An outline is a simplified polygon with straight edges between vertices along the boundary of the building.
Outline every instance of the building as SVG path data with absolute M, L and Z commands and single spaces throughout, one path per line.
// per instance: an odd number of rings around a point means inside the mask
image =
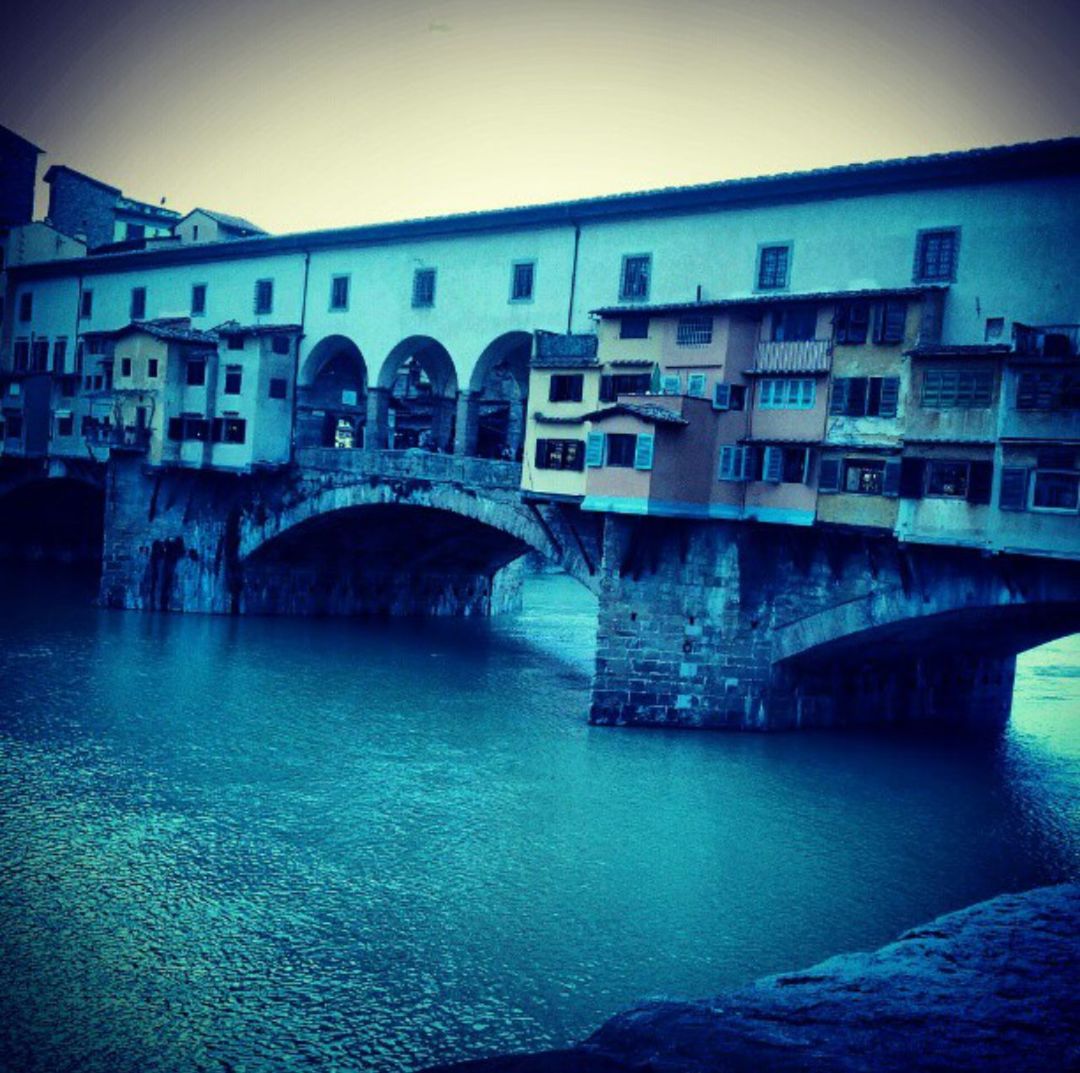
M 32 219 L 33 215 L 38 157 L 43 151 L 24 138 L 7 128 L 0 125 L 0 237 L 7 228 L 27 223 Z
M 176 221 L 173 230 L 180 240 L 185 243 L 225 241 L 242 238 L 262 236 L 268 234 L 264 230 L 251 222 L 239 217 L 201 208 L 196 208 Z
M 91 251 L 117 243 L 132 242 L 171 237 L 181 214 L 171 209 L 125 197 L 120 189 L 64 165 L 53 165 L 45 173 L 44 180 L 49 185 L 48 222 L 59 231 L 85 242 Z
M 9 388 L 53 354 L 51 374 L 83 394 L 117 389 L 114 351 L 109 381 L 107 348 L 138 337 L 139 325 L 179 323 L 192 338 L 170 342 L 169 367 L 191 364 L 187 348 L 215 343 L 217 368 L 242 364 L 245 385 L 265 373 L 230 359 L 223 324 L 246 326 L 261 363 L 276 355 L 265 341 L 289 334 L 293 372 L 284 378 L 290 401 L 289 450 L 412 448 L 523 460 L 522 490 L 530 497 L 568 499 L 588 510 L 877 531 L 911 541 L 1075 554 L 1080 548 L 1075 513 L 1075 323 L 1080 321 L 1080 138 L 554 204 L 296 235 L 233 237 L 202 231 L 219 215 L 197 210 L 176 226 L 186 240 L 19 268 L 13 274 L 18 317 L 2 361 L 8 377 L 6 453 L 63 452 L 65 446 L 29 436 L 22 400 Z M 160 402 L 164 425 L 148 423 L 151 465 L 250 466 L 282 459 L 281 440 L 263 453 L 169 446 L 169 420 L 232 420 L 242 410 L 193 395 Z M 244 409 L 245 433 L 258 425 L 257 413 Z M 283 401 L 257 392 L 255 408 Z

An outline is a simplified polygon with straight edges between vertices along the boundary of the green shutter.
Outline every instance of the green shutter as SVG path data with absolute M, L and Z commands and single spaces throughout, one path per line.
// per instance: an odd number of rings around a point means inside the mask
M 653 465 L 655 435 L 651 434 L 638 434 L 636 438 L 634 468 L 638 470 L 651 470 Z
M 992 461 L 973 461 L 970 466 L 967 499 L 969 503 L 982 505 L 990 503 L 992 487 L 993 465 Z
M 843 415 L 846 413 L 847 401 L 850 379 L 848 378 L 838 378 L 833 380 L 832 391 L 832 396 L 830 404 L 830 414 L 835 415 Z
M 886 496 L 895 497 L 899 495 L 901 479 L 901 459 L 892 459 L 885 462 L 882 489 L 882 494 Z
M 605 434 L 601 432 L 589 432 L 587 436 L 585 465 L 593 469 L 604 465 Z
M 878 415 L 882 417 L 897 417 L 898 403 L 900 381 L 899 377 L 883 377 L 881 381 Z
M 783 452 L 782 448 L 769 446 L 765 448 L 762 480 L 774 483 L 780 483 L 783 475 Z
M 841 458 L 822 458 L 819 464 L 818 481 L 818 492 L 838 492 L 840 486 Z

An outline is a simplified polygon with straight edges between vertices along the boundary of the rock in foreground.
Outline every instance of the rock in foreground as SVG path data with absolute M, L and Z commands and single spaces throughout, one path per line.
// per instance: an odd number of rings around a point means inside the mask
M 452 1066 L 455 1073 L 615 1073 L 632 1070 L 660 1073 L 750 1073 L 754 1071 L 816 1073 L 906 1073 L 913 1070 L 1032 1071 L 1080 1070 L 1080 885 L 1070 884 L 999 897 L 917 927 L 877 952 L 841 955 L 804 971 L 765 978 L 749 986 L 698 1002 L 647 1002 L 614 1017 L 583 1043 L 571 1050 L 524 1056 L 507 1056 Z

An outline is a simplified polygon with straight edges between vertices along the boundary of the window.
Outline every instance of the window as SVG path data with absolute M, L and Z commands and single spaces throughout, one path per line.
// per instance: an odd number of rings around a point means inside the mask
M 169 419 L 167 430 L 168 439 L 176 441 L 183 440 L 193 440 L 206 443 L 210 438 L 210 422 L 199 414 L 195 413 L 186 413 L 178 417 Z
M 227 336 L 227 349 L 234 351 L 240 351 L 244 349 L 245 345 L 245 340 L 243 335 L 237 334 L 232 334 Z
M 535 262 L 531 261 L 514 262 L 512 268 L 510 302 L 524 302 L 531 301 L 533 296 L 535 269 Z
M 629 255 L 623 257 L 619 297 L 623 300 L 644 300 L 648 299 L 651 264 L 651 255 L 645 254 Z
M 349 299 L 350 279 L 349 275 L 334 275 L 331 281 L 330 304 L 330 311 L 344 311 L 348 309 Z
M 56 339 L 53 344 L 53 356 L 52 367 L 55 372 L 60 373 L 65 372 L 67 339 L 62 337 Z
M 681 395 L 682 391 L 682 381 L 681 374 L 676 372 L 663 373 L 660 380 L 661 392 L 664 395 Z
M 579 440 L 553 439 L 537 439 L 536 444 L 535 464 L 538 469 L 581 471 L 584 467 L 584 442 Z
M 197 316 L 205 315 L 206 309 L 207 286 L 204 282 L 192 285 L 191 300 L 191 316 Z
M 43 372 L 48 371 L 48 361 L 50 345 L 48 339 L 36 339 L 32 341 L 31 350 L 31 370 L 37 372 Z
M 132 376 L 132 358 L 123 358 L 121 361 L 121 377 L 128 378 Z
M 876 460 L 845 460 L 844 465 L 844 479 L 843 490 L 850 494 L 881 495 L 884 490 L 885 462 Z
M 268 393 L 270 399 L 287 399 L 287 389 L 288 383 L 286 378 L 270 378 Z
M 926 494 L 933 497 L 966 498 L 968 492 L 969 466 L 967 462 L 940 461 L 931 461 L 928 466 Z
M 154 379 L 158 377 L 159 369 L 159 360 L 155 358 L 148 359 L 147 375 L 149 379 Z
M 871 305 L 867 302 L 847 302 L 837 306 L 834 317 L 835 342 L 846 345 L 864 345 L 868 337 Z
M 738 445 L 725 445 L 721 447 L 718 479 L 724 481 L 746 481 L 749 468 L 748 463 L 748 447 Z
M 610 467 L 633 468 L 637 446 L 637 436 L 632 434 L 606 434 L 606 453 L 605 464 Z
M 273 354 L 286 355 L 290 354 L 290 339 L 288 335 L 276 334 L 271 339 L 272 350 Z
M 689 373 L 688 380 L 687 394 L 692 397 L 702 398 L 706 397 L 707 378 L 705 373 Z
M 1031 504 L 1033 510 L 1067 512 L 1076 513 L 1080 504 L 1080 474 L 1073 472 L 1048 471 L 1039 469 L 1035 471 Z
M 241 392 L 242 378 L 242 367 L 238 365 L 227 365 L 226 370 L 224 388 L 224 394 L 229 395 L 239 395 Z
M 29 339 L 16 339 L 13 345 L 13 367 L 15 371 L 28 371 L 30 362 L 30 344 Z
M 758 401 L 758 409 L 811 409 L 815 406 L 816 392 L 816 382 L 812 379 L 766 379 L 759 382 Z
M 712 342 L 713 326 L 713 317 L 692 315 L 679 318 L 676 333 L 676 343 L 680 346 L 700 346 L 707 345 Z
M 996 343 L 1001 339 L 1004 333 L 1004 317 L 990 317 L 985 320 L 984 341 L 988 343 Z
M 1080 375 L 1069 372 L 1047 372 L 1025 371 L 1018 375 L 1015 408 L 1021 410 L 1080 410 Z
M 125 240 L 132 240 L 141 239 L 145 238 L 145 225 L 132 223 L 126 223 L 125 228 Z
M 64 437 L 73 435 L 74 431 L 74 419 L 73 414 L 69 411 L 62 411 L 57 413 L 56 430 L 57 437 Z
M 950 282 L 955 279 L 959 236 L 959 228 L 920 231 L 917 236 L 914 278 L 916 282 Z
M 745 409 L 746 387 L 742 385 L 719 383 L 714 385 L 712 406 L 716 410 L 722 410 L 741 411 Z
M 261 279 L 256 281 L 254 295 L 254 311 L 256 315 L 266 315 L 273 312 L 273 279 Z
M 33 305 L 33 294 L 30 292 L 23 292 L 19 297 L 19 321 L 24 323 L 28 322 L 32 319 Z
M 433 307 L 435 303 L 436 279 L 436 268 L 421 268 L 415 270 L 413 279 L 412 296 L 412 308 L 424 308 Z
M 790 259 L 791 243 L 766 245 L 759 247 L 756 280 L 756 290 L 781 290 L 787 288 Z
M 21 413 L 14 411 L 7 411 L 4 415 L 5 438 L 10 439 L 22 439 L 23 421 Z
M 645 394 L 649 392 L 651 384 L 651 374 L 647 373 L 640 374 L 614 374 L 601 376 L 600 387 L 600 402 L 616 402 L 618 395 L 635 394 Z
M 772 316 L 772 341 L 809 341 L 815 339 L 817 326 L 817 307 L 811 304 L 799 303 L 784 306 L 774 310 Z
M 146 303 L 147 293 L 145 287 L 138 287 L 131 290 L 129 311 L 131 320 L 138 320 L 145 319 L 146 313 Z
M 857 377 L 853 378 L 838 378 L 833 381 L 830 405 L 830 414 L 840 416 L 870 416 L 893 417 L 897 415 L 899 388 L 899 377 Z
M 879 307 L 875 333 L 875 342 L 881 344 L 895 344 L 903 342 L 906 322 L 907 306 L 904 300 L 888 299 Z
M 76 376 L 63 376 L 60 381 L 60 393 L 62 398 L 70 398 L 74 396 L 78 387 L 79 378 Z
M 993 391 L 993 371 L 988 369 L 928 369 L 924 371 L 922 382 L 922 404 L 924 408 L 939 409 L 964 408 L 985 408 L 991 406 Z
M 549 402 L 581 402 L 583 397 L 583 384 L 584 378 L 583 374 L 556 374 L 551 376 L 549 387 Z
M 82 291 L 80 302 L 80 316 L 84 319 L 88 319 L 92 316 L 93 304 L 93 291 L 89 289 Z
M 186 363 L 186 384 L 189 386 L 205 386 L 206 364 L 205 359 L 189 359 Z
M 621 318 L 620 323 L 620 339 L 643 339 L 648 337 L 649 329 L 649 317 L 645 315 L 628 315 Z
M 212 427 L 212 436 L 213 442 L 229 444 L 243 444 L 246 439 L 246 420 L 234 415 L 228 415 L 221 418 L 214 419 Z

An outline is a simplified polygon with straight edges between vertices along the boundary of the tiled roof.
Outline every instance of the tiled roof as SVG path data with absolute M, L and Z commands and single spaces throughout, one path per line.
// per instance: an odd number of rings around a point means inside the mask
M 206 345 L 216 347 L 219 338 L 215 334 L 191 328 L 190 323 L 186 318 L 161 318 L 156 320 L 134 321 L 120 328 L 106 331 L 85 332 L 83 336 L 103 338 L 119 338 L 129 334 L 141 332 L 162 340 Z
M 188 213 L 184 219 L 196 212 L 200 212 L 214 220 L 227 229 L 239 232 L 247 236 L 268 235 L 266 231 L 252 222 L 240 217 L 223 213 L 205 208 L 199 207 Z
M 117 200 L 116 207 L 118 211 L 137 214 L 142 216 L 153 217 L 163 221 L 171 223 L 180 219 L 182 215 L 178 211 L 166 208 L 161 205 L 157 205 L 126 197 L 121 195 Z
M 933 292 L 945 292 L 948 288 L 948 284 L 928 284 L 924 285 L 887 288 L 864 288 L 796 293 L 786 292 L 775 292 L 709 300 L 649 305 L 638 304 L 601 307 L 590 311 L 592 315 L 607 318 L 641 315 L 658 316 L 666 314 L 705 313 L 726 310 L 737 307 L 771 305 L 781 303 L 793 303 L 869 299 L 892 297 L 912 297 Z
M 967 356 L 976 357 L 998 356 L 1011 353 L 1011 347 L 1006 344 L 931 344 L 919 346 L 904 352 L 907 356 L 918 357 L 963 357 Z
M 613 416 L 624 415 L 636 417 L 654 424 L 664 424 L 680 426 L 687 426 L 689 421 L 667 408 L 657 404 L 647 403 L 616 403 L 585 415 L 584 419 L 594 421 L 602 420 Z
M 233 319 L 215 327 L 212 331 L 220 336 L 235 335 L 251 335 L 256 336 L 274 334 L 301 332 L 301 326 L 297 324 L 265 324 L 243 325 Z

